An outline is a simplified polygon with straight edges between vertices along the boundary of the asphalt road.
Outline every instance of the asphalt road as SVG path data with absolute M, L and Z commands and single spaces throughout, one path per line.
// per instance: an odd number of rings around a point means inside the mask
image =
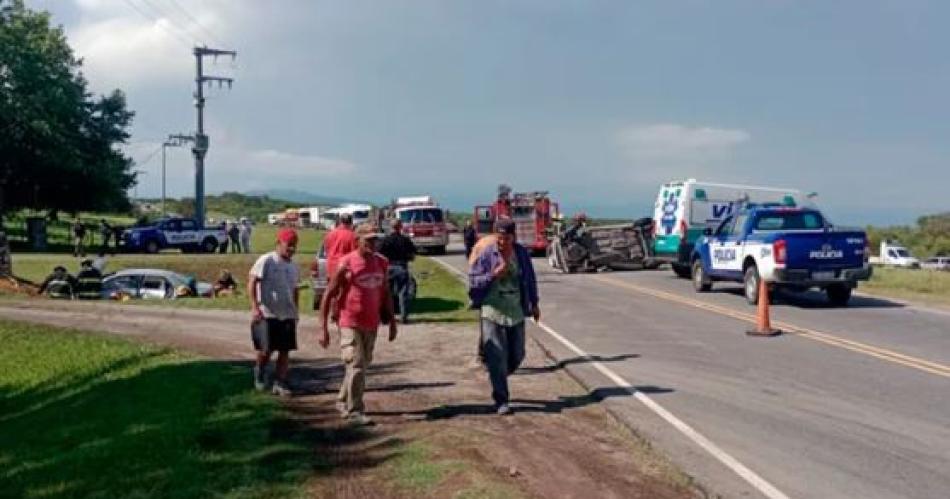
M 714 493 L 730 497 L 860 498 L 950 498 L 950 313 L 856 295 L 848 308 L 827 308 L 821 294 L 777 296 L 771 317 L 787 334 L 772 338 L 751 338 L 745 334 L 755 310 L 746 304 L 739 287 L 719 283 L 711 293 L 695 294 L 689 281 L 675 278 L 669 270 L 564 275 L 552 271 L 544 259 L 536 259 L 544 324 L 638 389 L 639 396 L 621 389 L 588 359 L 581 359 L 553 335 L 534 326 L 531 333 L 558 358 L 571 359 L 570 371 L 591 389 L 599 389 L 606 406 Z M 759 486 L 716 457 L 637 397 L 647 396 L 773 488 Z M 465 268 L 463 256 L 457 253 L 438 258 L 459 270 Z

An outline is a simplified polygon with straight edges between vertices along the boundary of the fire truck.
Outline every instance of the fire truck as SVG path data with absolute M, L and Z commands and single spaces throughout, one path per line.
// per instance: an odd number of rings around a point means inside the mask
M 516 224 L 517 241 L 537 255 L 545 254 L 552 237 L 553 221 L 560 217 L 559 207 L 556 202 L 551 201 L 547 191 L 536 191 L 500 195 L 498 200 L 493 205 L 480 205 L 475 207 L 474 220 L 474 226 L 479 237 L 492 233 L 495 221 L 500 216 L 510 217 Z
M 391 206 L 394 217 L 402 222 L 404 234 L 411 238 L 417 248 L 440 254 L 444 254 L 449 241 L 449 233 L 446 221 L 446 213 L 435 201 L 430 195 L 423 196 L 401 197 L 396 199 Z

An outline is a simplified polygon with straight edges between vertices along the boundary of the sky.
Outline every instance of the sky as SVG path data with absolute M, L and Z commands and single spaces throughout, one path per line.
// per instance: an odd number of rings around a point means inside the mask
M 233 89 L 207 89 L 206 126 L 212 142 L 206 162 L 206 190 L 211 193 L 275 188 L 381 201 L 400 195 L 431 194 L 454 210 L 490 202 L 501 182 L 521 191 L 549 190 L 565 211 L 628 218 L 650 215 L 661 182 L 686 179 L 794 188 L 819 193 L 819 202 L 832 220 L 853 225 L 912 223 L 920 215 L 950 210 L 950 58 L 950 2 L 913 1 L 680 0 L 676 1 L 458 0 L 336 0 L 27 0 L 32 8 L 51 11 L 54 23 L 62 25 L 94 92 L 125 91 L 136 116 L 128 151 L 143 172 L 137 195 L 155 197 L 161 193 L 161 139 L 168 134 L 195 131 L 193 44 L 237 50 L 237 59 L 207 60 L 207 74 L 234 77 Z M 187 148 L 167 149 L 168 196 L 193 195 L 193 162 Z

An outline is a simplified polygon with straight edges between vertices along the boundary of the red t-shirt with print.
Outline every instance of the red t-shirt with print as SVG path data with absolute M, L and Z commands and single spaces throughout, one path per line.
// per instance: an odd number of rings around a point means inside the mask
M 343 327 L 375 331 L 380 325 L 380 314 L 384 290 L 387 283 L 388 260 L 377 252 L 365 258 L 359 251 L 354 251 L 344 256 L 340 261 L 339 265 L 346 268 L 347 286 L 340 301 L 340 310 L 339 325 Z

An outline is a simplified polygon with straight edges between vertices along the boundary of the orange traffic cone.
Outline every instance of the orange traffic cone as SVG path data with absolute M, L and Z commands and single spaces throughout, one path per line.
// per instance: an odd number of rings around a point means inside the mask
M 782 333 L 779 329 L 775 329 L 771 327 L 770 319 L 769 302 L 769 291 L 768 286 L 764 279 L 760 279 L 758 292 L 757 313 L 757 323 L 755 329 L 746 331 L 747 335 L 751 336 L 764 337 L 776 336 Z

